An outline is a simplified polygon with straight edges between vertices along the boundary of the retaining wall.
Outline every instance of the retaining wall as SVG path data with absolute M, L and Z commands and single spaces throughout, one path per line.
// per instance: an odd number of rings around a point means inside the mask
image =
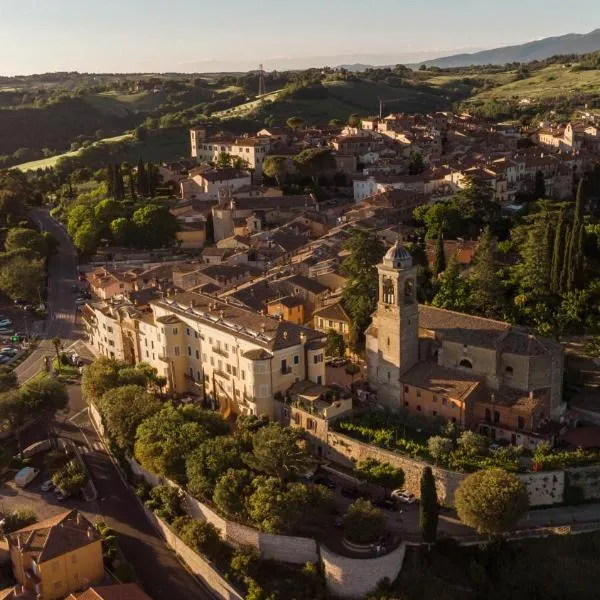
M 375 589 L 382 579 L 387 578 L 391 581 L 395 581 L 401 571 L 406 549 L 406 544 L 402 543 L 398 548 L 389 554 L 380 557 L 360 559 L 344 557 L 334 553 L 322 545 L 320 549 L 328 590 L 336 596 L 359 599 L 364 597 Z
M 186 545 L 169 527 L 165 522 L 150 511 L 145 509 L 146 515 L 154 525 L 168 544 L 181 558 L 192 572 L 195 575 L 202 579 L 218 597 L 224 600 L 243 600 L 243 597 L 213 568 L 209 562 Z
M 600 498 L 600 465 L 592 465 L 587 467 L 570 468 L 566 469 L 566 478 L 569 486 L 580 488 L 583 495 L 583 500 L 595 500 Z
M 235 547 L 250 546 L 258 550 L 263 558 L 296 564 L 303 564 L 307 562 L 317 563 L 319 559 L 317 542 L 311 538 L 268 534 L 224 518 L 211 508 L 185 492 L 185 507 L 189 516 L 213 524 L 219 531 L 226 542 Z M 134 473 L 142 477 L 153 486 L 167 484 L 178 487 L 176 484 L 147 471 L 133 459 L 128 459 Z

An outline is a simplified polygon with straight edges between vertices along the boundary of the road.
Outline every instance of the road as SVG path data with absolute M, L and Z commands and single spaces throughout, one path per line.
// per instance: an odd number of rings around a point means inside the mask
M 77 282 L 77 257 L 76 252 L 64 228 L 51 217 L 46 209 L 39 209 L 33 210 L 31 216 L 41 230 L 50 232 L 59 241 L 58 252 L 50 259 L 48 271 L 48 298 L 47 302 L 48 314 L 41 340 L 36 350 L 22 363 L 15 370 L 20 382 L 25 382 L 43 369 L 44 356 L 55 356 L 55 349 L 51 342 L 54 337 L 59 337 L 66 348 L 73 339 L 76 313 L 75 296 L 71 290 L 71 286 Z

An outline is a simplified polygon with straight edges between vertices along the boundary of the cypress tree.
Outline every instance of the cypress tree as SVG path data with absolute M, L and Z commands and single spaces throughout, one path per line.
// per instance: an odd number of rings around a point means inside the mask
M 492 317 L 496 316 L 498 306 L 502 297 L 502 291 L 501 282 L 498 276 L 495 256 L 496 242 L 489 227 L 486 227 L 479 241 L 479 246 L 475 255 L 470 273 L 471 290 L 470 303 L 477 312 L 487 317 Z
M 571 241 L 571 234 L 572 228 L 568 223 L 565 229 L 564 242 L 564 248 L 562 266 L 560 278 L 560 291 L 561 293 L 567 290 L 569 263 L 568 259 L 569 257 L 569 248 Z
M 438 520 L 439 512 L 437 493 L 435 485 L 435 480 L 430 466 L 426 466 L 423 470 L 420 482 L 420 503 L 419 508 L 420 528 L 424 541 L 429 544 L 435 543 L 437 535 Z
M 115 182 L 114 165 L 110 162 L 107 167 L 107 179 L 108 197 L 114 197 L 115 191 Z
M 157 185 L 157 174 L 158 172 L 155 166 L 150 162 L 148 161 L 146 171 L 147 175 L 148 195 L 149 197 L 153 197 L 155 193 Z
M 582 263 L 582 256 L 578 257 L 578 251 L 581 243 L 580 239 L 583 235 L 582 231 L 583 225 L 583 205 L 584 201 L 583 196 L 584 181 L 582 178 L 578 184 L 574 217 L 569 244 L 567 258 L 568 263 L 566 281 L 566 291 L 572 290 L 578 277 L 578 261 Z
M 552 251 L 551 289 L 553 293 L 560 293 L 560 281 L 565 249 L 564 228 L 565 230 L 564 211 L 561 211 L 559 217 L 555 233 Z
M 434 274 L 439 277 L 446 269 L 446 262 L 444 250 L 444 243 L 442 234 L 440 233 L 437 238 L 437 242 L 436 251 L 434 262 Z
M 114 199 L 121 201 L 125 198 L 125 189 L 124 185 L 123 176 L 120 164 L 116 164 L 114 167 Z
M 142 197 L 147 197 L 148 187 L 148 183 L 147 174 L 144 163 L 141 158 L 138 162 L 136 182 L 137 194 Z

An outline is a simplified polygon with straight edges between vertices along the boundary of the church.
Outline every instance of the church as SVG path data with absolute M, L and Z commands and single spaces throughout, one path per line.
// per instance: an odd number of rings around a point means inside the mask
M 533 449 L 540 441 L 553 440 L 554 423 L 566 409 L 562 397 L 564 358 L 562 347 L 552 340 L 540 337 L 525 328 L 498 321 L 419 304 L 417 300 L 417 269 L 409 252 L 397 241 L 388 251 L 378 267 L 378 305 L 371 324 L 366 333 L 366 351 L 370 386 L 376 391 L 378 403 L 394 411 L 404 410 L 411 414 L 451 421 L 461 428 L 474 430 L 493 439 L 504 439 L 515 444 Z

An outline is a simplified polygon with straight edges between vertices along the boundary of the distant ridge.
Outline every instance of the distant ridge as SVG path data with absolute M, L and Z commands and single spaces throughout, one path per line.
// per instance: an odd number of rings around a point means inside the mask
M 415 66 L 425 65 L 443 68 L 475 66 L 479 66 L 491 64 L 496 65 L 503 65 L 507 63 L 519 62 L 523 63 L 535 60 L 543 60 L 555 55 L 582 54 L 593 52 L 600 50 L 600 28 L 585 34 L 567 34 L 562 36 L 550 37 L 535 41 L 522 44 L 481 51 L 473 53 L 458 54 L 425 61 Z

